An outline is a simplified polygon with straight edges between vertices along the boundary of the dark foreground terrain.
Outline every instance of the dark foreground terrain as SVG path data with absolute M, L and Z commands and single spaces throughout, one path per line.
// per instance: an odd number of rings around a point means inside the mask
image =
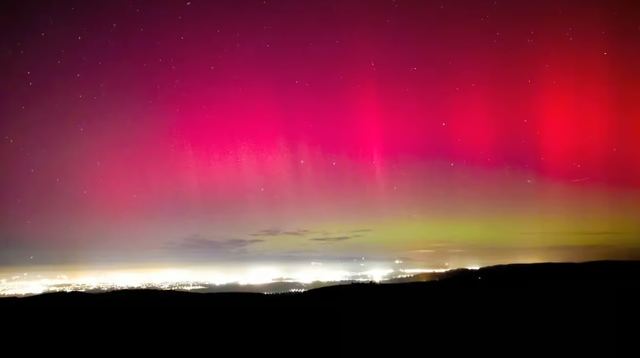
M 608 337 L 621 344 L 634 342 L 638 333 L 640 302 L 640 262 L 632 261 L 622 262 L 605 261 L 574 264 L 535 264 L 496 266 L 473 270 L 456 270 L 436 281 L 392 284 L 355 284 L 322 288 L 299 294 L 268 295 L 240 293 L 201 294 L 170 291 L 122 291 L 98 294 L 72 293 L 45 294 L 33 297 L 0 299 L 0 315 L 4 327 L 13 333 L 22 332 L 24 338 L 61 335 L 74 344 L 110 338 L 117 345 L 127 339 L 150 350 L 181 346 L 216 352 L 219 346 L 233 345 L 233 350 L 261 350 L 279 347 L 276 351 L 291 349 L 304 339 L 323 345 L 339 342 L 375 347 L 376 342 L 397 342 L 400 346 L 436 340 L 460 341 L 460 346 L 446 346 L 450 349 L 473 349 L 468 340 L 491 342 L 501 347 L 523 339 L 532 348 L 543 344 L 577 342 L 573 347 L 583 349 Z M 519 355 L 530 347 L 519 345 L 512 353 Z M 266 346 L 256 344 L 255 339 L 267 341 Z

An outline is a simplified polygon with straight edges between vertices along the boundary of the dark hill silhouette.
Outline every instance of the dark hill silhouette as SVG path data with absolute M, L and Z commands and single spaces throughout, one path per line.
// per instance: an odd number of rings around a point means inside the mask
M 460 269 L 430 277 L 435 281 L 388 284 L 364 283 L 325 287 L 297 294 L 207 293 L 143 290 L 128 290 L 97 294 L 83 293 L 55 293 L 29 297 L 0 299 L 0 314 L 13 330 L 25 329 L 27 333 L 34 329 L 34 318 L 46 327 L 59 327 L 64 334 L 92 336 L 125 332 L 132 337 L 171 331 L 170 343 L 179 337 L 190 342 L 197 339 L 205 341 L 220 334 L 232 334 L 229 343 L 246 345 L 245 332 L 257 329 L 260 335 L 276 342 L 294 340 L 294 335 L 333 340 L 337 337 L 369 337 L 373 334 L 390 335 L 398 339 L 406 334 L 415 334 L 435 340 L 434 332 L 457 342 L 481 336 L 502 344 L 510 337 L 532 337 L 543 334 L 566 338 L 570 335 L 587 334 L 596 330 L 624 337 L 626 323 L 637 322 L 640 297 L 640 262 L 615 262 L 603 261 L 573 264 L 560 263 L 494 266 L 473 270 Z
M 0 298 L 0 309 L 7 305 L 28 306 L 52 303 L 60 304 L 82 302 L 93 302 L 101 304 L 118 304 L 126 302 L 179 301 L 191 301 L 195 303 L 206 303 L 212 300 L 227 301 L 248 301 L 263 302 L 271 304 L 280 301 L 302 303 L 320 298 L 343 300 L 355 297 L 367 296 L 368 300 L 376 300 L 380 295 L 389 296 L 396 300 L 403 300 L 411 298 L 405 295 L 416 296 L 428 295 L 425 299 L 452 292 L 466 291 L 486 294 L 501 293 L 505 291 L 558 290 L 570 295 L 572 290 L 607 288 L 624 290 L 634 288 L 634 284 L 640 276 L 640 261 L 599 261 L 582 263 L 554 263 L 502 265 L 486 267 L 475 270 L 467 269 L 458 269 L 441 273 L 427 274 L 426 282 L 413 282 L 397 283 L 393 281 L 382 283 L 358 283 L 328 286 L 295 294 L 280 294 L 266 295 L 258 293 L 199 293 L 163 290 L 124 290 L 101 293 L 84 293 L 80 292 L 60 293 L 49 293 L 21 298 Z

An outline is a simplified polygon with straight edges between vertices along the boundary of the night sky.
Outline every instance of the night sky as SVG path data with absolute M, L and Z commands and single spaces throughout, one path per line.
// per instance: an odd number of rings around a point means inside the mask
M 456 259 L 480 263 L 632 258 L 640 241 L 640 10 L 629 0 L 340 0 L 44 1 L 4 1 L 0 9 L 0 261 L 4 266 L 129 261 L 206 260 L 371 256 L 434 262 Z

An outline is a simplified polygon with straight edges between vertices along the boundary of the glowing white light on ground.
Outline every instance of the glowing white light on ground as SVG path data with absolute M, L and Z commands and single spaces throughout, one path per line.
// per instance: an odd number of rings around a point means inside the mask
M 48 292 L 64 292 L 79 291 L 100 292 L 125 289 L 197 290 L 198 289 L 211 289 L 215 286 L 230 284 L 257 285 L 279 282 L 297 283 L 307 285 L 316 282 L 379 281 L 395 278 L 401 278 L 423 273 L 436 273 L 448 271 L 450 269 L 393 269 L 382 266 L 371 269 L 360 268 L 360 263 L 354 265 L 351 270 L 346 270 L 342 264 L 335 265 L 315 263 L 311 265 L 290 266 L 286 268 L 274 265 L 245 270 L 234 270 L 227 268 L 214 269 L 210 267 L 185 270 L 173 270 L 168 269 L 140 271 L 94 272 L 82 275 L 51 274 L 50 278 L 37 274 L 7 276 L 0 279 L 0 296 L 14 296 L 38 294 Z

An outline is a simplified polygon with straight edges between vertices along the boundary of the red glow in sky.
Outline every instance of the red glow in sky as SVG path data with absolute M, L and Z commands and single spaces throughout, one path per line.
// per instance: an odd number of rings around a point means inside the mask
M 0 132 L 0 246 L 7 254 L 0 259 L 15 264 L 35 252 L 56 263 L 77 259 L 81 252 L 160 252 L 163 257 L 183 255 L 181 243 L 195 236 L 213 242 L 235 241 L 239 247 L 204 254 L 226 256 L 370 254 L 408 258 L 442 243 L 471 252 L 478 246 L 501 248 L 539 248 L 544 251 L 567 246 L 626 247 L 638 244 L 640 204 L 640 128 L 637 87 L 640 82 L 639 12 L 630 2 L 577 0 L 522 2 L 471 0 L 441 1 L 311 1 L 274 1 L 108 2 L 59 1 L 35 6 L 26 0 L 5 11 L 0 41 Z M 276 230 L 251 242 L 261 230 Z M 348 237 L 337 242 L 315 238 Z

